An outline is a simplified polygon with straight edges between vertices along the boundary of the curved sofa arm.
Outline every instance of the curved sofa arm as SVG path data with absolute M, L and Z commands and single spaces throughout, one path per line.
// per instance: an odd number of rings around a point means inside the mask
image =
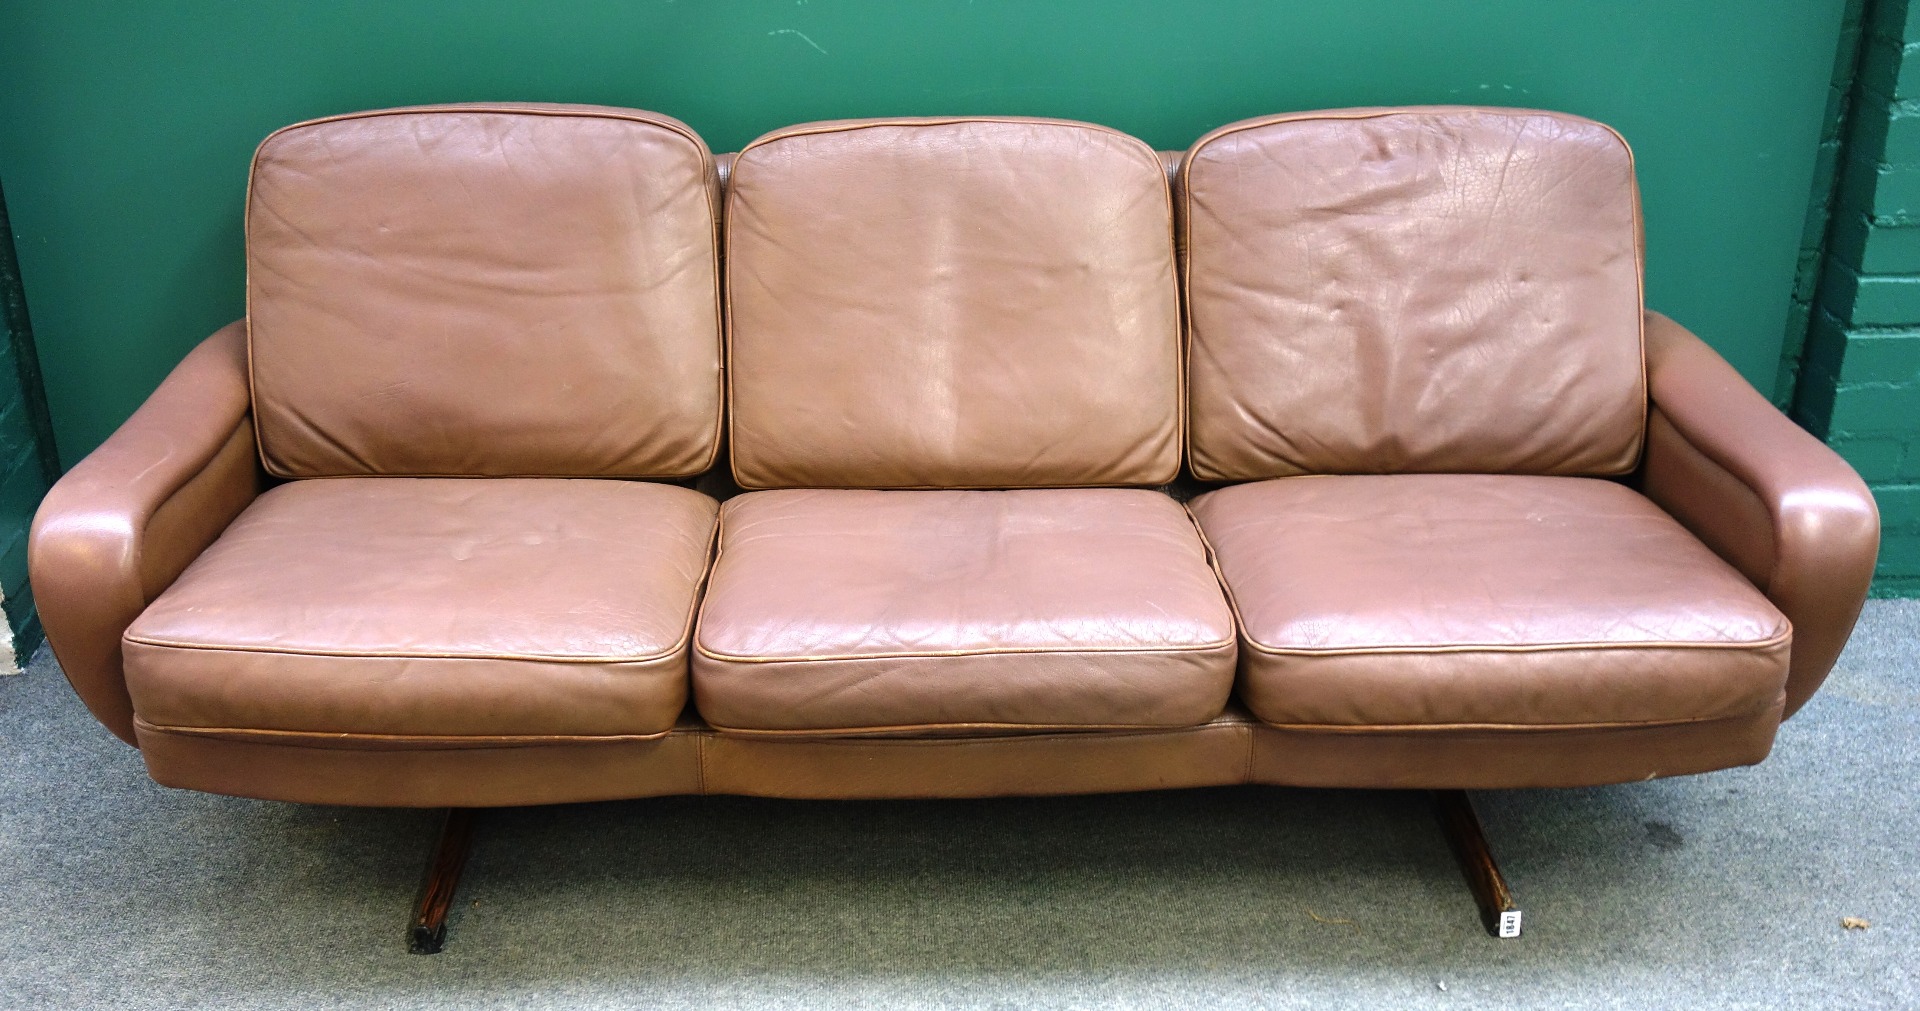
M 48 640 L 73 687 L 99 721 L 129 744 L 135 743 L 132 706 L 124 681 L 120 637 L 137 616 L 258 494 L 262 487 L 250 413 L 245 321 L 222 328 L 193 350 L 122 427 L 53 486 L 36 513 L 29 546 L 30 579 Z
M 1838 454 L 1783 415 L 1703 341 L 1660 313 L 1647 312 L 1645 325 L 1651 403 L 1641 489 L 1758 586 L 1792 623 L 1794 629 L 1784 715 L 1791 715 L 1813 695 L 1836 661 L 1858 617 L 1872 578 L 1878 549 L 1879 519 L 1874 500 L 1862 480 Z

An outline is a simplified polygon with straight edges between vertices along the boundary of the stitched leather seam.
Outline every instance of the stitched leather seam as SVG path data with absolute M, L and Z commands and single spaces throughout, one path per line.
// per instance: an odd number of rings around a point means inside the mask
M 1259 653 L 1276 656 L 1327 656 L 1385 654 L 1429 654 L 1481 652 L 1516 653 L 1589 650 L 1658 649 L 1712 649 L 1762 652 L 1792 640 L 1793 624 L 1782 616 L 1783 631 L 1763 640 L 1731 640 L 1719 642 L 1679 641 L 1606 642 L 1592 641 L 1571 641 L 1533 644 L 1439 644 L 1427 645 L 1393 644 L 1341 647 L 1277 647 L 1260 642 L 1247 632 L 1247 625 L 1231 583 L 1220 568 L 1202 524 L 1189 503 L 1187 507 L 1207 548 L 1240 634 L 1241 644 Z M 1329 475 L 1302 475 L 1306 477 L 1323 477 Z
M 1605 127 L 1626 150 L 1630 175 L 1636 261 L 1636 296 L 1640 310 L 1638 317 L 1640 425 L 1636 442 L 1625 469 L 1611 472 L 1612 476 L 1628 475 L 1637 471 L 1645 454 L 1649 436 L 1651 401 L 1650 366 L 1648 362 L 1646 330 L 1644 225 L 1641 194 L 1638 185 L 1636 156 L 1624 137 L 1610 127 Z
M 726 525 L 725 516 L 733 507 L 733 499 L 720 503 L 715 512 L 714 528 L 706 571 L 702 581 L 702 586 L 695 603 L 694 635 L 693 648 L 698 651 L 698 634 L 706 626 L 706 611 L 710 597 L 708 593 L 714 576 L 718 571 L 724 551 Z M 731 440 L 731 430 L 727 435 Z
M 1198 517 L 1193 510 L 1191 501 L 1180 504 L 1201 543 L 1206 560 L 1227 605 L 1230 619 L 1234 626 L 1237 640 L 1245 640 L 1245 626 L 1232 590 L 1219 563 L 1217 554 Z
M 1162 485 L 1168 485 L 1177 480 L 1183 463 L 1188 458 L 1188 382 L 1187 378 L 1188 336 L 1187 301 L 1183 272 L 1182 239 L 1173 189 L 1172 175 L 1155 150 L 1155 159 L 1160 168 L 1159 177 L 1166 195 L 1167 235 L 1171 260 L 1171 275 L 1175 292 L 1175 327 L 1174 362 L 1176 381 L 1176 450 L 1174 471 Z
M 184 642 L 126 635 L 122 638 L 129 644 L 190 651 L 382 660 L 448 660 L 494 662 L 530 662 L 595 665 L 638 666 L 670 659 L 685 649 L 685 641 L 672 649 L 641 656 L 616 656 L 594 657 L 516 653 L 501 651 L 485 653 L 458 653 L 427 651 L 349 650 L 331 650 L 320 648 L 294 648 L 242 645 L 220 645 Z
M 721 526 L 720 519 L 721 509 L 715 507 L 711 521 L 709 533 L 702 556 L 701 572 L 692 589 L 692 597 L 682 631 L 671 651 L 676 654 L 687 651 L 695 637 L 698 620 L 704 609 L 706 589 L 716 565 Z
M 1042 117 L 996 116 L 957 116 L 953 117 L 887 117 L 800 124 L 775 130 L 748 143 L 736 154 L 734 166 L 736 172 L 745 155 L 753 149 L 793 138 L 853 132 L 869 129 L 927 127 L 982 123 L 1068 127 L 1108 135 L 1144 154 L 1153 171 L 1164 180 L 1167 175 L 1165 167 L 1152 147 L 1136 137 L 1113 128 L 1083 121 Z
M 1779 521 L 1774 504 L 1739 473 L 1710 453 L 1684 431 L 1669 412 L 1656 403 L 1650 409 L 1658 412 L 1681 446 L 1697 455 L 1705 464 L 1721 473 L 1750 495 L 1766 515 L 1769 523 L 1768 549 L 1769 553 L 1766 578 L 1761 581 L 1748 580 L 1765 594 L 1780 566 L 1781 553 L 1787 547 L 1781 542 Z M 1739 571 L 1730 558 L 1722 558 L 1730 566 Z M 1715 557 L 1721 557 L 1717 549 Z M 1640 483 L 1644 487 L 1644 477 Z M 1747 578 L 1742 571 L 1742 579 Z
M 1330 735 L 1359 735 L 1377 733 L 1441 734 L 1457 732 L 1568 732 L 1673 728 L 1728 722 L 1746 721 L 1778 711 L 1784 704 L 1784 693 L 1770 705 L 1750 712 L 1719 716 L 1695 717 L 1671 720 L 1611 721 L 1580 723 L 1445 723 L 1421 724 L 1290 724 L 1261 721 L 1260 725 L 1266 729 Z
M 264 737 L 285 739 L 291 744 L 294 738 L 331 742 L 403 742 L 425 744 L 469 745 L 483 743 L 499 743 L 505 745 L 537 743 L 615 743 L 659 740 L 673 733 L 675 728 L 649 734 L 597 735 L 534 734 L 516 735 L 479 734 L 475 735 L 401 734 L 288 730 L 260 728 L 196 727 L 154 724 L 136 716 L 135 723 L 141 729 L 184 736 L 207 737 Z
M 713 304 L 716 342 L 715 346 L 717 414 L 714 418 L 709 450 L 703 465 L 687 476 L 693 477 L 711 470 L 718 462 L 725 434 L 729 409 L 729 393 L 725 352 L 727 320 L 723 274 L 726 267 L 722 259 L 722 201 L 717 165 L 713 154 L 703 139 L 695 135 L 693 139 L 702 159 L 703 184 L 702 191 L 706 202 L 713 284 Z
M 713 732 L 725 736 L 799 741 L 826 740 L 870 744 L 937 744 L 962 745 L 993 741 L 1050 740 L 1109 737 L 1150 737 L 1176 735 L 1216 728 L 1234 729 L 1254 725 L 1250 719 L 1222 716 L 1203 723 L 1175 726 L 1160 726 L 1127 724 L 965 723 L 909 724 L 895 726 L 825 729 L 746 729 L 707 724 Z M 996 736 L 921 738 L 900 735 L 924 731 L 949 731 L 953 730 L 1014 731 L 1035 731 Z
M 1199 645 L 1175 645 L 1140 647 L 1105 647 L 1091 646 L 974 648 L 968 649 L 857 653 L 815 654 L 790 656 L 748 656 L 716 652 L 696 642 L 693 647 L 701 656 L 718 661 L 744 663 L 809 663 L 861 660 L 898 659 L 926 659 L 1018 654 L 1050 655 L 1075 654 L 1100 655 L 1153 655 L 1165 653 L 1204 652 L 1226 650 L 1236 645 L 1234 638 L 1218 642 Z
M 732 173 L 736 173 L 749 150 L 785 139 L 875 128 L 954 125 L 977 122 L 1068 126 L 1116 137 L 1145 153 L 1162 185 L 1170 232 L 1169 254 L 1176 289 L 1175 360 L 1176 382 L 1175 443 L 1174 467 L 1164 480 L 1140 482 L 1136 485 L 1119 485 L 1112 481 L 1024 486 L 1053 488 L 1148 487 L 1162 485 L 1177 478 L 1186 445 L 1186 387 L 1184 357 L 1184 297 L 1177 235 L 1172 234 L 1174 212 L 1173 196 L 1166 169 L 1153 148 L 1140 139 L 1116 129 L 1082 121 L 1036 117 L 906 117 L 835 121 L 781 128 L 753 140 L 735 153 Z M 745 490 L 758 490 L 855 488 L 850 485 L 760 484 L 748 481 L 740 473 L 733 386 L 734 382 L 731 283 L 722 283 L 724 328 L 723 365 L 726 388 L 725 424 L 729 448 L 729 469 L 735 483 Z M 889 485 L 886 490 L 997 490 L 1008 486 L 959 484 Z M 723 218 L 730 221 L 738 193 L 732 174 L 724 196 Z M 725 270 L 732 271 L 731 227 L 723 229 L 721 259 Z
M 1727 650 L 1762 652 L 1790 642 L 1792 633 L 1790 625 L 1786 630 L 1768 639 L 1718 642 L 1686 641 L 1649 641 L 1627 642 L 1575 641 L 1528 644 L 1496 644 L 1390 645 L 1315 648 L 1307 647 L 1276 647 L 1264 645 L 1248 637 L 1245 642 L 1256 651 L 1272 655 L 1303 656 L 1389 654 L 1429 654 L 1486 652 L 1505 653 L 1552 652 L 1587 650 Z
M 704 613 L 707 593 L 713 574 L 717 566 L 722 528 L 721 519 L 723 508 L 716 507 L 714 511 L 703 558 L 701 574 L 693 589 L 693 596 L 682 633 L 675 647 L 676 651 L 685 650 L 691 646 L 697 634 L 697 629 Z
M 864 485 L 844 484 L 789 484 L 769 485 L 753 484 L 740 481 L 736 474 L 735 482 L 745 492 L 775 491 L 864 490 L 895 491 L 994 491 L 1017 490 L 1071 490 L 1102 489 L 1159 491 L 1171 482 L 1145 482 L 1137 484 L 1124 484 L 1112 482 L 1052 483 L 1041 485 L 975 484 Z
M 1236 630 L 1238 640 L 1242 646 L 1250 646 L 1257 651 L 1261 650 L 1260 645 L 1252 640 L 1246 633 L 1247 624 L 1244 619 L 1234 588 L 1219 564 L 1217 555 L 1193 506 L 1194 502 L 1182 503 L 1202 540 L 1208 559 L 1226 599 Z
M 849 660 L 936 658 L 1012 654 L 1092 654 L 1097 655 L 1130 654 L 1146 655 L 1173 652 L 1201 652 L 1223 649 L 1237 644 L 1240 626 L 1235 615 L 1230 612 L 1229 619 L 1234 625 L 1234 633 L 1224 640 L 1203 644 L 1132 647 L 1119 646 L 1109 647 L 1085 646 L 978 648 L 967 649 L 794 655 L 790 656 L 751 656 L 714 651 L 703 644 L 698 633 L 705 630 L 707 599 L 704 593 L 699 605 L 700 614 L 692 649 L 701 656 L 718 661 L 744 663 L 826 662 Z M 719 512 L 714 550 L 708 578 L 718 570 L 725 551 L 724 518 L 728 510 L 736 508 L 730 499 Z M 1210 561 L 1211 553 L 1202 534 L 1202 545 Z
M 1193 156 L 1212 135 L 1204 136 L 1184 153 L 1177 170 L 1178 180 L 1171 188 L 1178 205 L 1173 216 L 1175 228 L 1175 246 L 1177 251 L 1178 285 L 1181 295 L 1183 388 L 1188 384 L 1186 377 L 1193 375 L 1192 361 L 1195 343 L 1192 314 L 1191 275 L 1194 253 L 1191 240 L 1192 205 L 1190 172 Z M 1224 476 L 1202 467 L 1195 456 L 1191 416 L 1183 421 L 1188 435 L 1184 447 L 1184 456 L 1189 471 L 1199 480 L 1225 480 Z M 1187 413 L 1191 415 L 1193 407 L 1190 398 L 1183 398 Z
M 1246 631 L 1247 625 L 1230 581 L 1216 564 L 1215 568 L 1238 628 L 1242 645 L 1262 654 L 1278 656 L 1327 656 L 1385 654 L 1430 654 L 1482 652 L 1517 653 L 1592 650 L 1653 649 L 1716 649 L 1760 652 L 1791 641 L 1793 625 L 1783 617 L 1784 631 L 1763 640 L 1713 642 L 1661 641 L 1623 642 L 1572 641 L 1534 644 L 1462 644 L 1420 645 L 1398 644 L 1323 648 L 1270 646 L 1259 641 Z M 1188 510 L 1207 547 L 1210 559 L 1216 558 L 1201 523 L 1188 504 Z
M 1634 473 L 1645 450 L 1651 397 L 1645 333 L 1644 228 L 1635 154 L 1623 135 L 1607 124 L 1566 113 L 1543 110 L 1456 105 L 1440 105 L 1354 110 L 1344 115 L 1336 110 L 1277 114 L 1229 124 L 1204 135 L 1187 150 L 1178 169 L 1180 207 L 1177 246 L 1186 252 L 1181 263 L 1180 285 L 1187 334 L 1186 351 L 1189 372 L 1193 350 L 1190 311 L 1191 266 L 1194 258 L 1191 239 L 1192 205 L 1190 173 L 1194 157 L 1209 144 L 1236 133 L 1288 122 L 1358 120 L 1459 111 L 1519 118 L 1538 116 L 1588 123 L 1607 131 L 1627 154 L 1632 200 L 1633 241 L 1636 259 L 1636 299 L 1641 311 L 1638 330 L 1640 425 L 1629 458 L 1623 469 L 1600 469 L 1589 473 L 1596 476 L 1620 476 Z M 1199 467 L 1188 443 L 1188 467 L 1200 480 L 1231 481 L 1237 478 Z
M 711 238 L 717 332 L 724 351 L 726 321 L 722 301 L 720 237 L 714 190 L 715 167 L 712 153 L 698 133 L 672 117 L 616 107 L 554 104 L 475 103 L 400 107 L 340 114 L 303 121 L 276 129 L 257 145 L 250 163 L 243 208 L 243 243 L 249 239 L 255 181 L 261 151 L 279 135 L 301 129 L 336 122 L 393 116 L 477 113 L 483 114 L 616 120 L 660 128 L 689 140 L 700 158 Z M 724 356 L 718 380 L 719 414 L 704 465 L 691 471 L 636 474 L 576 474 L 483 475 L 490 478 L 543 477 L 683 478 L 696 476 L 712 468 L 718 459 L 723 428 L 727 423 L 728 386 Z M 254 440 L 263 469 L 272 476 L 285 479 L 370 476 L 397 477 L 479 477 L 472 474 L 353 472 L 302 475 L 284 471 L 266 450 L 262 425 L 255 424 Z M 251 255 L 244 256 L 243 289 L 246 332 L 248 394 L 251 417 L 260 418 L 254 370 L 254 346 L 251 325 L 252 307 Z
M 145 564 L 145 545 L 149 537 L 148 530 L 154 518 L 164 506 L 205 475 L 252 417 L 250 407 L 219 440 L 211 453 L 186 479 L 169 490 L 165 496 L 159 498 L 142 518 L 131 561 L 133 570 L 144 584 Z M 143 589 L 140 594 L 143 604 L 151 605 L 153 599 L 146 596 Z
M 1676 416 L 1674 412 L 1662 409 L 1662 416 L 1679 439 L 1689 448 L 1749 491 L 1765 510 L 1772 525 L 1771 536 L 1772 562 L 1767 580 L 1768 586 L 1760 588 L 1767 593 L 1774 577 L 1779 571 L 1781 559 L 1786 556 L 1788 545 L 1784 544 L 1778 504 L 1748 480 L 1720 454 L 1712 451 L 1709 441 L 1697 439 Z
M 557 472 L 465 473 L 394 473 L 370 471 L 299 475 L 278 474 L 268 470 L 272 476 L 285 481 L 319 481 L 379 478 L 433 480 L 592 480 L 658 484 L 697 490 L 685 483 L 697 478 L 704 472 L 684 473 L 629 473 L 587 472 L 561 473 Z
M 719 529 L 719 516 L 716 508 L 703 558 L 702 574 L 693 587 L 692 600 L 680 635 L 674 645 L 661 651 L 637 656 L 589 656 L 518 653 L 506 651 L 459 653 L 423 650 L 409 651 L 328 649 L 316 647 L 299 648 L 229 644 L 197 643 L 146 636 L 122 635 L 125 642 L 160 648 L 220 652 L 373 659 L 426 659 L 535 662 L 610 665 L 645 665 L 672 658 L 686 651 L 693 637 L 696 619 L 703 602 L 705 583 L 710 576 Z

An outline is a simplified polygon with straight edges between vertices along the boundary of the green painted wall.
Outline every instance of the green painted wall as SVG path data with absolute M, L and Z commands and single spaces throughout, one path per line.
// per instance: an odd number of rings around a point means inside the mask
M 6 629 L 11 633 L 15 658 L 24 659 L 32 654 L 44 637 L 28 582 L 27 549 L 28 531 L 34 511 L 59 472 L 59 462 L 55 454 L 29 315 L 25 304 L 4 196 L 0 193 L 0 585 Z
M 1826 262 L 1848 126 L 1854 116 L 1854 88 L 1865 32 L 1866 0 L 1847 0 L 1827 96 L 1827 107 L 1807 209 L 1778 373 L 1771 399 L 1784 409 L 1791 409 L 1807 349 L 1808 337 L 1815 314 L 1814 304 Z
M 1905 0 L 1875 0 L 1867 6 L 1864 40 L 1851 93 L 1849 122 L 1837 161 L 1839 185 L 1832 196 L 1832 215 L 1793 408 L 1794 417 L 1844 455 L 1869 483 L 1881 509 L 1883 533 L 1874 593 L 1889 596 L 1920 596 L 1920 7 Z
M 276 126 L 320 114 L 405 103 L 515 99 L 597 102 L 657 109 L 685 119 L 723 151 L 777 125 L 817 118 L 916 113 L 1044 114 L 1089 119 L 1130 131 L 1160 147 L 1183 147 L 1211 126 L 1263 112 L 1361 104 L 1470 102 L 1561 108 L 1617 125 L 1638 150 L 1649 234 L 1649 302 L 1699 330 L 1765 391 L 1775 387 L 1798 249 L 1845 0 L 1702 0 L 1672 4 L 1622 4 L 1615 0 L 1307 0 L 1223 3 L 1040 2 L 1036 0 L 669 2 L 634 0 L 424 0 L 366 3 L 8 0 L 0 9 L 0 160 L 61 452 L 69 464 L 105 438 L 195 341 L 243 311 L 240 218 L 247 160 L 256 141 Z

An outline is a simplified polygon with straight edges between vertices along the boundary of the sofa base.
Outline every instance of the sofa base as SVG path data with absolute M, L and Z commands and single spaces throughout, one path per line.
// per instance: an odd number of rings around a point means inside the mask
M 1749 716 L 1665 724 L 1530 728 L 1471 727 L 1350 729 L 1272 727 L 1234 709 L 1198 727 L 1159 731 L 1093 732 L 930 738 L 770 738 L 722 734 L 689 719 L 657 739 L 576 740 L 455 746 L 342 736 L 180 731 L 136 722 L 136 733 L 151 775 L 162 785 L 261 799 L 350 806 L 489 807 L 584 802 L 685 794 L 725 794 L 797 799 L 969 798 L 1122 792 L 1244 784 L 1341 788 L 1472 789 L 1591 786 L 1710 771 L 1760 762 L 1770 750 L 1781 712 L 1779 705 Z
M 1093 732 L 933 738 L 776 738 L 725 734 L 688 719 L 662 738 L 601 741 L 479 742 L 463 746 L 343 735 L 184 731 L 134 723 L 152 777 L 163 785 L 262 799 L 324 804 L 452 808 L 429 863 L 407 936 L 415 953 L 438 952 L 471 834 L 473 808 L 595 801 L 676 794 L 728 794 L 797 799 L 956 798 L 1117 792 L 1244 784 L 1435 789 L 1439 821 L 1493 936 L 1518 937 L 1520 917 L 1463 790 L 1467 788 L 1600 785 L 1757 763 L 1769 752 L 1782 710 L 1779 704 L 1753 716 L 1672 724 L 1549 728 L 1291 728 L 1267 726 L 1236 709 L 1198 727 L 1161 731 Z

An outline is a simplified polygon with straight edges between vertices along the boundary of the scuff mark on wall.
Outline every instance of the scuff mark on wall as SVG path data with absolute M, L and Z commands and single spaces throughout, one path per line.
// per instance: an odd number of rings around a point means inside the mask
M 803 32 L 790 28 L 783 28 L 768 32 L 768 36 L 789 35 L 796 36 L 822 55 L 828 55 L 828 52 Z

